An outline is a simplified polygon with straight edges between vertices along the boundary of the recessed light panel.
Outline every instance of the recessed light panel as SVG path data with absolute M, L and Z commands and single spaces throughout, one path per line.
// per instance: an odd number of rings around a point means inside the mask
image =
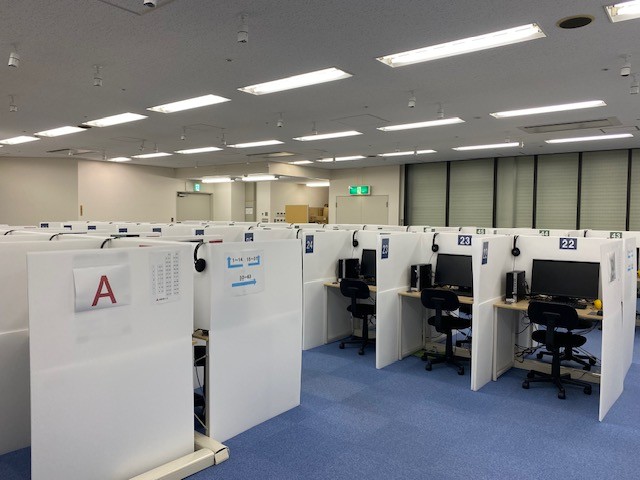
M 545 142 L 551 144 L 568 143 L 590 141 L 607 140 L 614 139 L 629 138 L 634 136 L 629 133 L 624 133 L 622 134 L 602 135 L 581 137 L 565 138 L 548 140 Z
M 234 180 L 228 177 L 205 177 L 203 178 L 202 179 L 202 183 L 208 184 L 217 183 L 229 183 L 234 181 Z
M 630 20 L 640 18 L 640 0 L 634 0 L 615 4 L 604 7 L 611 21 L 616 22 Z
M 332 139 L 353 136 L 361 135 L 362 133 L 357 131 L 351 130 L 353 131 L 346 131 L 336 132 L 324 134 L 315 134 L 307 136 L 297 137 L 292 138 L 298 141 L 310 141 Z
M 477 150 L 490 149 L 509 148 L 521 146 L 519 142 L 506 142 L 504 143 L 493 144 L 481 145 L 476 145 L 468 146 L 454 147 L 453 150 L 460 151 L 466 151 Z
M 54 137 L 80 132 L 86 131 L 88 129 L 84 128 L 71 126 L 66 126 L 44 131 L 38 132 L 35 135 L 42 137 Z
M 175 153 L 182 154 L 195 154 L 204 153 L 223 150 L 221 149 L 222 148 L 210 146 L 212 147 L 205 147 L 189 149 L 175 151 Z
M 537 24 L 533 23 L 513 28 L 436 45 L 376 58 L 381 62 L 392 67 L 397 67 L 449 57 L 493 48 L 510 44 L 541 38 L 546 36 Z
M 424 128 L 447 125 L 462 123 L 465 121 L 457 117 L 453 117 L 451 118 L 434 120 L 404 124 L 392 125 L 382 127 L 378 127 L 378 130 L 385 131 L 385 132 L 392 131 L 396 131 L 412 129 Z
M 136 121 L 141 120 L 147 118 L 147 116 L 128 112 L 126 113 L 120 114 L 102 118 L 87 122 L 83 124 L 94 127 L 104 127 Z
M 593 100 L 574 103 L 528 108 L 515 110 L 491 113 L 490 115 L 496 118 L 505 118 L 528 115 L 540 114 L 558 112 L 606 106 L 605 102 L 601 100 Z
M 154 152 L 152 153 L 136 155 L 132 156 L 132 158 L 144 159 L 162 157 L 169 156 L 173 155 L 171 153 L 161 152 Z
M 31 136 L 17 136 L 19 137 L 7 138 L 9 139 L 0 140 L 0 144 L 9 145 L 13 145 L 36 141 L 40 140 L 40 138 Z
M 215 95 L 210 94 L 202 96 L 188 99 L 148 108 L 147 110 L 163 113 L 172 113 L 201 107 L 225 102 L 230 101 L 230 99 Z
M 295 161 L 289 163 L 292 165 L 303 165 L 312 164 L 313 162 L 309 160 L 298 160 L 300 161 Z
M 427 154 L 434 153 L 438 153 L 434 150 L 428 149 L 426 150 L 404 151 L 379 154 L 379 156 L 386 157 L 404 156 L 415 155 Z
M 274 145 L 281 144 L 284 142 L 277 140 L 265 140 L 263 141 L 258 141 L 254 142 L 242 143 L 232 145 L 228 145 L 228 147 L 235 148 L 248 148 Z
M 329 82 L 346 78 L 351 77 L 352 75 L 337 68 L 333 67 L 299 75 L 292 76 L 281 79 L 240 88 L 238 90 L 255 95 L 260 95 L 283 91 L 312 85 Z

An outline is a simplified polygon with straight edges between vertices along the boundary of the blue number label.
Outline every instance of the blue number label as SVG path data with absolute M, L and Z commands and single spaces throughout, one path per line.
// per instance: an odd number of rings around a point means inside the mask
M 382 242 L 381 259 L 387 259 L 389 254 L 389 240 L 388 238 L 384 238 L 383 237 Z
M 577 238 L 563 237 L 561 237 L 559 241 L 560 241 L 559 248 L 562 250 L 577 250 Z
M 254 240 L 254 236 L 253 232 L 245 232 L 244 237 L 244 241 L 247 242 L 253 242 Z
M 472 242 L 472 236 L 470 235 L 458 235 L 458 245 L 467 246 L 471 246 Z
M 312 235 L 306 235 L 305 238 L 305 253 L 308 254 L 312 254 L 314 250 L 314 236 Z

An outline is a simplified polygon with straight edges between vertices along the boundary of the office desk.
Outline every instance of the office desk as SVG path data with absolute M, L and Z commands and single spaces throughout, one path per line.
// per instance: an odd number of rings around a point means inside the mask
M 359 336 L 362 332 L 353 328 L 352 320 L 347 308 L 350 304 L 350 299 L 342 295 L 340 291 L 340 284 L 337 282 L 325 282 L 325 319 L 326 329 L 325 344 L 340 339 L 353 335 Z M 376 285 L 369 285 L 369 290 L 371 294 L 373 303 L 375 303 L 375 297 L 377 290 Z M 376 335 L 370 332 L 370 338 L 376 338 Z
M 421 303 L 421 292 L 407 291 L 402 291 L 398 293 L 400 300 L 400 306 L 398 326 L 399 350 L 399 360 L 416 352 L 424 348 L 432 351 L 441 353 L 444 352 L 444 344 L 437 342 L 426 342 L 431 328 L 425 321 L 425 314 L 426 310 Z M 473 297 L 459 296 L 458 298 L 461 305 L 473 305 Z M 457 348 L 457 353 L 461 356 L 469 356 L 469 349 Z
M 543 362 L 532 359 L 515 360 L 515 344 L 531 347 L 531 329 L 527 327 L 523 320 L 529 305 L 529 300 L 522 300 L 515 303 L 507 303 L 502 299 L 494 304 L 494 343 L 493 376 L 494 382 L 501 375 L 512 367 L 528 370 L 533 369 L 548 372 L 552 371 L 550 363 Z M 600 383 L 600 373 L 596 371 L 587 372 L 581 369 L 562 366 L 561 369 L 562 373 L 571 373 L 572 377 L 595 383 Z M 591 305 L 586 308 L 576 310 L 579 318 L 594 321 L 602 321 L 602 317 Z

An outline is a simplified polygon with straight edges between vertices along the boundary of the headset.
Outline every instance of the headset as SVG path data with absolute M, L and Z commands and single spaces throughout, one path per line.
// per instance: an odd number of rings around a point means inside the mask
M 435 243 L 436 238 L 438 235 L 438 233 L 434 233 L 432 243 L 431 249 L 434 253 L 438 252 L 439 248 L 439 245 Z
M 206 267 L 206 260 L 202 258 L 197 258 L 197 253 L 199 249 L 204 243 L 205 242 L 201 241 L 196 246 L 194 250 L 194 267 L 196 271 L 200 273 L 204 271 Z
M 353 233 L 352 238 L 352 246 L 355 247 L 353 248 L 358 247 L 359 243 L 357 239 L 356 238 L 357 231 L 356 229 Z
M 517 235 L 514 236 L 513 247 L 511 251 L 511 252 L 514 257 L 516 257 L 520 255 L 520 250 L 517 246 L 517 240 L 519 236 Z

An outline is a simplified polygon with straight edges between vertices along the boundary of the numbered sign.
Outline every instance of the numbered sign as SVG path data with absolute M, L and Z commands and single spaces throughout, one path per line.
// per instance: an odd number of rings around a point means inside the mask
M 254 240 L 254 233 L 252 232 L 245 232 L 244 235 L 244 241 L 247 242 L 253 242 Z
M 389 255 L 389 238 L 383 238 L 382 240 L 381 259 L 387 259 Z
M 96 226 L 94 225 L 89 225 L 88 228 L 89 231 L 96 230 Z
M 118 231 L 118 233 L 127 233 L 127 228 L 119 228 Z
M 559 241 L 559 248 L 562 250 L 577 250 L 577 238 L 565 237 L 561 237 Z
M 610 232 L 610 234 L 609 238 L 614 239 L 621 239 L 622 237 L 622 232 Z
M 489 243 L 488 241 L 484 241 L 483 243 L 482 254 L 482 265 L 483 265 L 487 264 L 488 260 L 488 253 Z
M 204 229 L 195 229 L 195 234 L 196 236 L 203 235 L 204 235 Z
M 458 235 L 458 245 L 467 246 L 471 246 L 472 242 L 472 236 L 470 235 Z
M 153 227 L 152 230 L 152 232 L 157 233 L 162 233 L 162 228 L 160 227 Z
M 550 231 L 546 229 L 541 229 L 543 230 L 539 230 L 539 235 L 542 236 L 548 236 L 550 235 Z
M 486 234 L 486 229 L 484 228 L 477 228 L 476 230 L 476 234 Z
M 305 253 L 308 254 L 312 254 L 314 250 L 314 235 L 306 235 L 305 238 Z

